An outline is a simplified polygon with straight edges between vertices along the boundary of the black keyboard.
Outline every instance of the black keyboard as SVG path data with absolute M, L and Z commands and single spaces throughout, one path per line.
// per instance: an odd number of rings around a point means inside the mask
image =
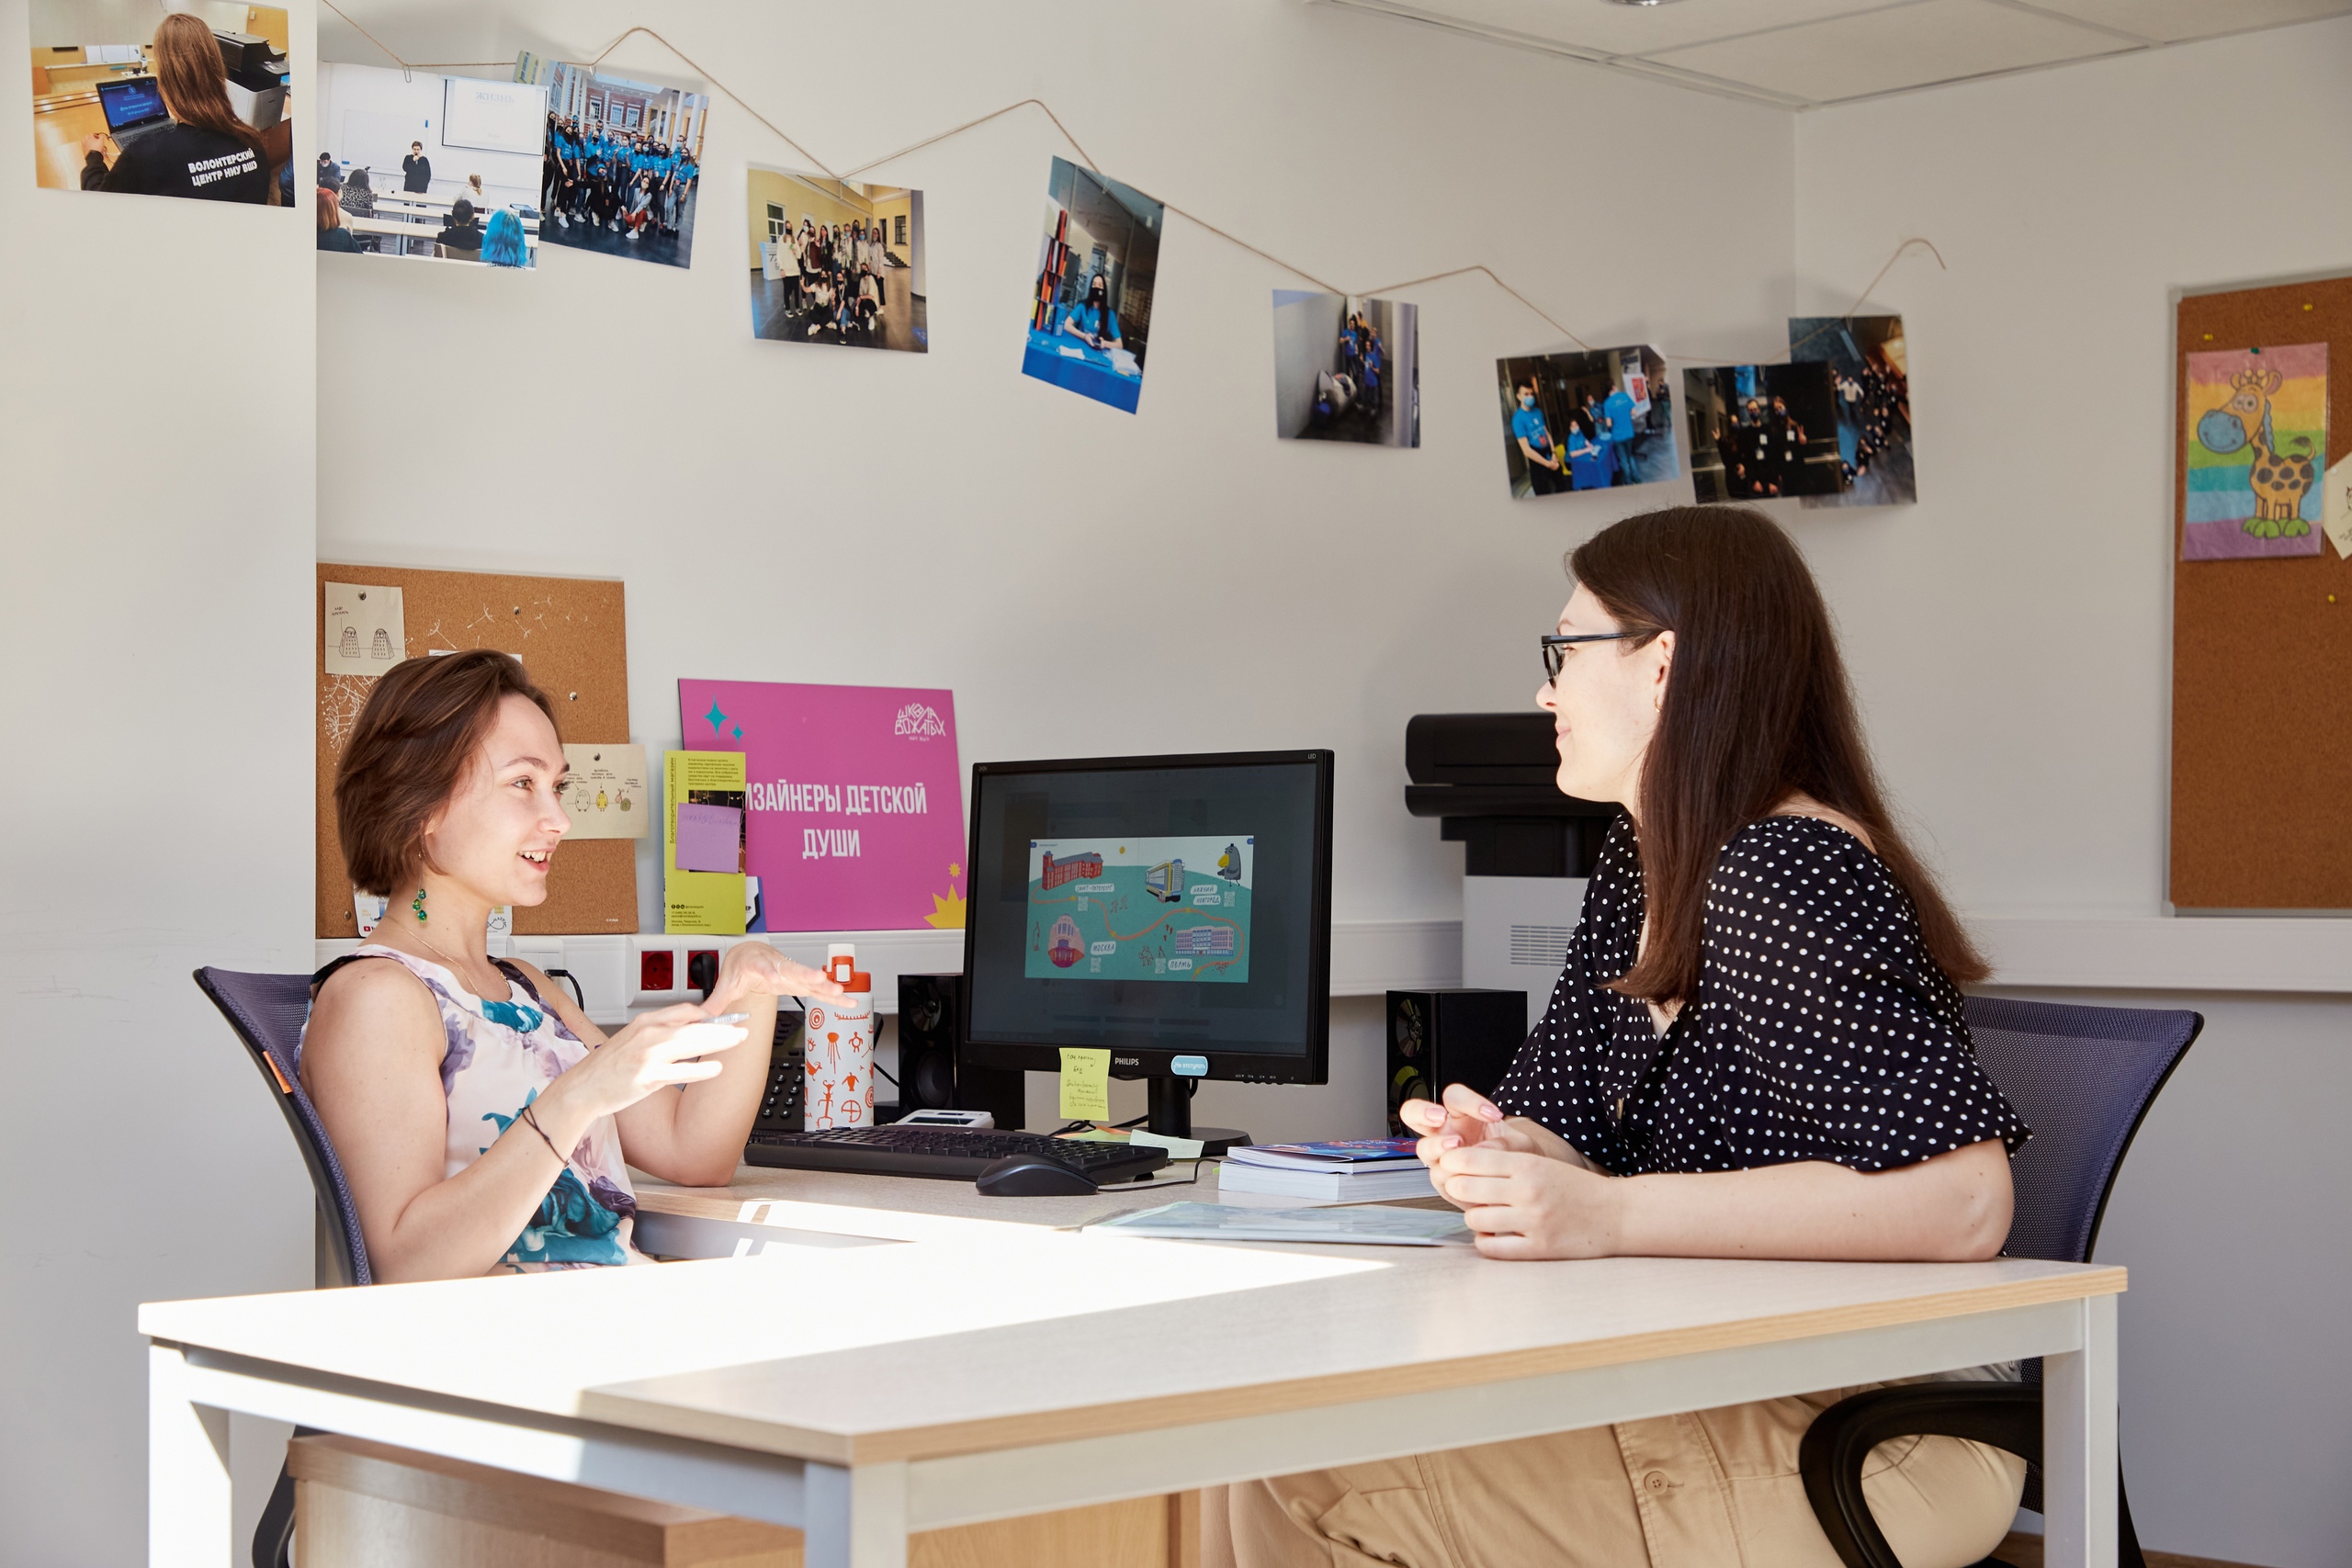
M 1058 1138 L 1037 1134 L 894 1124 L 799 1132 L 754 1131 L 746 1145 L 745 1161 L 756 1166 L 964 1180 L 973 1180 L 994 1160 L 1014 1155 L 1037 1155 L 1069 1167 L 1100 1185 L 1144 1177 L 1169 1164 L 1167 1151 L 1154 1146 Z

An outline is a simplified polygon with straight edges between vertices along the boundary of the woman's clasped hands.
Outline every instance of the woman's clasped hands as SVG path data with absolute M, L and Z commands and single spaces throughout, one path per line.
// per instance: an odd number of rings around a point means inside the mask
M 1584 1258 L 1611 1256 L 1617 1249 L 1623 1183 L 1603 1172 L 1557 1134 L 1530 1119 L 1508 1117 L 1487 1098 L 1459 1083 L 1447 1087 L 1442 1104 L 1421 1100 L 1407 1100 L 1397 1112 L 1407 1127 L 1420 1134 L 1416 1152 L 1428 1168 L 1437 1192 L 1462 1209 L 1482 1255 L 1507 1259 Z

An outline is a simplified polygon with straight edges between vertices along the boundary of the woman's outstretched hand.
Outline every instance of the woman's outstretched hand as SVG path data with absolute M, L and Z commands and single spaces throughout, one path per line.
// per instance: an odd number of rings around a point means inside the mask
M 713 1015 L 736 1010 L 741 1001 L 754 996 L 790 996 L 838 1001 L 849 994 L 823 972 L 786 958 L 763 941 L 740 942 L 729 949 L 721 964 L 717 983 L 705 1004 Z
M 749 1033 L 739 1024 L 715 1022 L 718 1010 L 692 1004 L 678 1004 L 641 1015 L 559 1076 L 538 1100 L 542 1122 L 560 1117 L 574 1138 L 593 1119 L 623 1111 L 658 1089 L 702 1081 L 719 1076 L 723 1064 L 704 1058 L 743 1043 Z

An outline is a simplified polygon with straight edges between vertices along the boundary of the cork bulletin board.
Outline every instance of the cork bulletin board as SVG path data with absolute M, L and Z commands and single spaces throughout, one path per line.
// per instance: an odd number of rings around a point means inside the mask
M 492 648 L 518 656 L 531 680 L 552 698 L 565 743 L 626 743 L 629 739 L 623 583 L 619 581 L 425 570 L 320 563 L 314 587 L 314 661 L 317 682 L 315 936 L 323 940 L 357 934 L 350 886 L 339 846 L 332 787 L 344 742 L 375 683 L 373 677 L 327 673 L 319 654 L 325 638 L 325 584 L 330 581 L 399 587 L 403 598 L 404 658 L 428 657 L 432 652 Z M 518 934 L 634 933 L 637 924 L 636 840 L 568 841 L 556 856 L 544 905 L 514 911 Z
M 2169 898 L 2179 909 L 2352 910 L 2352 566 L 2324 539 L 2318 554 L 2264 559 L 2182 560 L 2188 513 L 2189 354 L 2326 344 L 2327 461 L 2333 465 L 2352 449 L 2352 276 L 2324 280 L 2184 297 L 2177 304 Z

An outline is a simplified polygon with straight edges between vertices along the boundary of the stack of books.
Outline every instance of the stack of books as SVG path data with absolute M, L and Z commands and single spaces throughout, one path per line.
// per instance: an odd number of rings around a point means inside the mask
M 1228 1152 L 1217 1176 L 1220 1191 L 1247 1191 L 1344 1201 L 1379 1201 L 1436 1195 L 1428 1170 L 1414 1155 L 1415 1138 L 1395 1138 L 1238 1146 Z

